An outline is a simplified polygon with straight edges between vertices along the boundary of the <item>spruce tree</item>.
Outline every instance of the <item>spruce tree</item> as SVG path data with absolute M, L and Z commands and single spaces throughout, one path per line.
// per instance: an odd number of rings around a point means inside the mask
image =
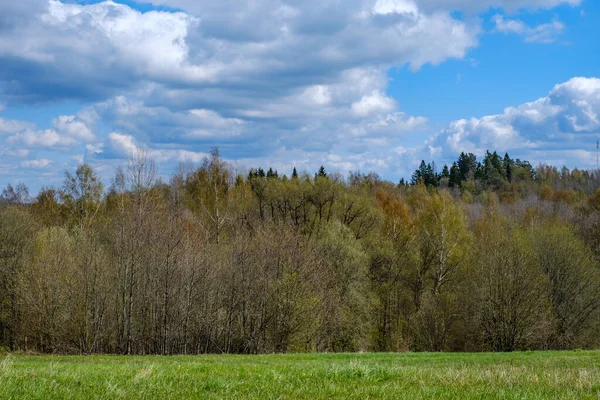
M 315 175 L 315 180 L 317 177 L 321 177 L 326 178 L 327 176 L 326 170 L 325 169 L 323 165 L 319 168 L 319 170 Z

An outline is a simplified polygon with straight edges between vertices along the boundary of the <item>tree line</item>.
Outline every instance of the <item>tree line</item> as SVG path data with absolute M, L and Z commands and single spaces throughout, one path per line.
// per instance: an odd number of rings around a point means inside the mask
M 107 188 L 87 163 L 67 172 L 61 188 L 45 187 L 31 200 L 26 185 L 6 186 L 0 201 L 0 349 L 48 353 L 80 353 L 163 354 L 379 351 L 506 351 L 537 349 L 598 348 L 600 339 L 600 178 L 597 171 L 568 170 L 542 165 L 534 168 L 527 162 L 487 152 L 481 163 L 473 154 L 461 154 L 457 162 L 437 173 L 434 163 L 422 163 L 409 184 L 402 179 L 398 185 L 381 179 L 374 173 L 328 174 L 323 166 L 314 176 L 294 170 L 290 177 L 260 167 L 241 174 L 214 150 L 199 166 L 180 165 L 167 183 L 158 177 L 157 165 L 143 150 L 116 172 Z

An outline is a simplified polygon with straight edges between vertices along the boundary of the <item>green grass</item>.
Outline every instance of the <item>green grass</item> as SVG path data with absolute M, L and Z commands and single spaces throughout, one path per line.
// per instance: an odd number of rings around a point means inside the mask
M 571 352 L 536 352 L 505 354 L 315 354 L 247 356 L 217 355 L 206 356 L 142 357 L 106 356 L 77 357 L 8 355 L 0 357 L 0 399 L 210 399 L 248 399 L 252 398 L 285 399 L 374 398 L 407 399 L 431 398 L 448 399 L 600 399 L 600 352 L 575 351 Z

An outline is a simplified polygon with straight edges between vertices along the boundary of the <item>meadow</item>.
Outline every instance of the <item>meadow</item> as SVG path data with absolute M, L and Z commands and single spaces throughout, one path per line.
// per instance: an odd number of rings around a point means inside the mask
M 0 399 L 6 399 L 248 399 L 320 399 L 337 398 L 372 399 L 376 398 L 403 399 L 598 399 L 600 395 L 600 351 L 569 351 L 565 352 L 473 353 L 451 354 L 446 353 L 304 354 L 240 356 L 234 355 L 177 356 L 65 356 L 5 355 L 0 357 Z

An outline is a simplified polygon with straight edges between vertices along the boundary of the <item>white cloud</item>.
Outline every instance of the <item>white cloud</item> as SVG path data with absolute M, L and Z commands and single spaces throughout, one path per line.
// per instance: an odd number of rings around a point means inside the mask
M 380 14 L 389 14 L 393 13 L 404 14 L 411 14 L 416 15 L 418 12 L 418 8 L 414 1 L 408 0 L 377 0 L 373 8 L 373 12 Z
M 184 13 L 151 12 L 143 14 L 127 6 L 108 1 L 90 5 L 67 4 L 56 0 L 50 0 L 45 7 L 31 10 L 27 18 L 23 17 L 10 29 L 1 33 L 3 39 L 0 43 L 0 62 L 4 65 L 0 70 L 0 79 L 9 82 L 3 89 L 9 99 L 14 98 L 23 101 L 53 100 L 58 98 L 95 99 L 120 90 L 134 87 L 144 80 L 179 83 L 208 81 L 216 61 L 193 65 L 188 62 L 188 47 L 185 39 L 189 30 L 197 26 L 199 20 Z M 30 74 L 21 74 L 24 67 L 29 68 Z
M 90 142 L 94 140 L 95 136 L 87 126 L 75 116 L 59 116 L 53 120 L 52 129 L 36 130 L 35 124 L 21 121 L 8 121 L 0 119 L 0 133 L 4 132 L 11 135 L 6 139 L 6 143 L 12 146 L 30 148 L 42 148 L 67 149 L 82 143 Z
M 507 33 L 512 33 L 523 34 L 528 29 L 525 24 L 525 23 L 519 20 L 505 20 L 502 15 L 496 14 L 492 19 L 495 23 L 495 28 L 498 32 Z
M 4 149 L 0 148 L 0 155 L 7 157 L 22 158 L 27 157 L 30 153 L 30 151 L 26 149 Z
M 230 98 L 244 93 L 242 89 L 255 91 L 270 87 L 279 88 L 280 92 L 270 91 L 273 97 L 333 79 L 345 71 L 355 68 L 400 66 L 409 63 L 414 70 L 427 63 L 438 64 L 449 58 L 462 58 L 469 49 L 476 46 L 479 29 L 476 21 L 464 21 L 454 18 L 447 12 L 424 13 L 413 3 L 398 0 L 382 5 L 373 0 L 348 0 L 342 4 L 337 2 L 301 2 L 291 5 L 275 0 L 264 0 L 250 3 L 230 1 L 199 5 L 200 18 L 186 13 L 154 12 L 141 13 L 125 5 L 108 1 L 90 5 L 71 4 L 50 0 L 47 10 L 3 34 L 4 39 L 0 43 L 0 79 L 11 83 L 2 89 L 9 97 L 25 101 L 52 100 L 56 98 L 105 99 L 127 90 L 136 90 L 148 82 L 179 88 L 183 85 L 193 86 L 197 89 L 227 88 Z M 21 74 L 24 66 L 37 73 Z M 80 86 L 72 82 L 86 82 Z
M 118 129 L 135 135 L 139 138 L 152 141 L 163 141 L 167 138 L 174 142 L 213 139 L 220 139 L 239 136 L 244 128 L 246 122 L 239 118 L 226 118 L 213 110 L 202 108 L 196 108 L 185 110 L 173 111 L 164 106 L 148 106 L 144 104 L 143 99 L 129 98 L 122 96 L 118 96 L 110 100 L 96 105 L 96 112 Z
M 47 130 L 37 131 L 28 130 L 20 132 L 7 138 L 7 143 L 13 146 L 22 146 L 32 148 L 38 147 L 55 148 L 62 148 L 62 149 L 71 147 L 76 144 L 75 140 L 71 138 L 59 135 L 54 129 L 45 129 Z
M 314 106 L 326 106 L 330 104 L 332 100 L 332 95 L 330 90 L 328 86 L 324 85 L 314 85 L 308 87 L 303 91 L 302 95 L 304 102 L 307 107 Z
M 109 134 L 107 143 L 109 147 L 113 154 L 120 156 L 124 158 L 130 158 L 134 156 L 138 151 L 138 147 L 135 143 L 135 139 L 131 136 L 113 132 Z
M 8 120 L 0 118 L 0 135 L 5 134 L 13 134 L 20 131 L 27 129 L 32 129 L 36 126 L 34 124 L 23 121 L 12 120 Z
M 77 51 L 92 49 L 79 48 L 78 40 L 82 40 L 81 31 L 99 38 L 105 38 L 117 59 L 111 61 L 117 64 L 121 63 L 134 68 L 141 75 L 158 79 L 169 79 L 177 76 L 192 80 L 201 80 L 205 78 L 204 66 L 192 66 L 187 63 L 188 50 L 185 40 L 188 30 L 200 21 L 183 13 L 172 13 L 152 12 L 143 14 L 126 6 L 109 1 L 92 5 L 84 6 L 73 4 L 66 4 L 57 0 L 50 0 L 49 12 L 43 15 L 42 20 L 47 29 L 77 33 L 73 49 Z
M 280 148 L 290 149 L 297 148 L 307 151 L 334 151 L 337 143 L 345 143 L 345 149 L 336 149 L 354 154 L 366 149 L 386 148 L 391 143 L 395 145 L 406 133 L 422 131 L 427 128 L 427 118 L 407 115 L 399 111 L 397 103 L 383 92 L 388 81 L 384 72 L 375 69 L 347 71 L 337 82 L 326 85 L 309 86 L 280 99 L 258 99 L 252 103 L 241 102 L 230 106 L 235 109 L 227 111 L 236 114 L 240 117 L 225 117 L 211 110 L 199 109 L 172 111 L 164 107 L 149 107 L 139 100 L 119 97 L 97 106 L 99 115 L 122 132 L 151 148 L 174 148 L 194 152 L 199 148 L 204 151 L 217 142 L 233 158 L 261 157 Z M 111 155 L 124 153 L 106 151 Z M 168 93 L 159 97 L 170 97 Z
M 551 22 L 532 27 L 527 26 L 523 21 L 517 20 L 506 19 L 501 15 L 497 14 L 492 18 L 495 23 L 495 31 L 506 34 L 511 33 L 517 34 L 523 37 L 525 42 L 536 43 L 551 43 L 555 42 L 557 38 L 564 30 L 564 25 L 559 21 L 555 20 Z
M 433 154 L 441 147 L 436 138 L 421 148 L 401 147 L 407 134 L 427 130 L 427 118 L 404 114 L 399 103 L 387 94 L 389 68 L 407 65 L 414 71 L 426 64 L 439 64 L 451 58 L 462 58 L 477 45 L 482 22 L 472 14 L 493 6 L 509 12 L 520 9 L 551 8 L 559 4 L 579 5 L 579 0 L 309 0 L 305 1 L 263 0 L 227 0 L 219 1 L 157 0 L 153 3 L 181 8 L 184 12 L 139 12 L 126 5 L 109 1 L 83 5 L 65 1 L 24 0 L 18 4 L 0 5 L 0 73 L 3 101 L 31 104 L 72 100 L 91 105 L 75 115 L 58 116 L 47 130 L 20 121 L 0 120 L 0 134 L 9 135 L 5 142 L 13 153 L 39 147 L 56 156 L 96 157 L 103 160 L 127 158 L 144 146 L 161 162 L 201 161 L 205 150 L 217 143 L 231 159 L 246 160 L 252 165 L 272 163 L 283 166 L 293 162 L 310 169 L 323 164 L 340 170 L 359 169 L 396 173 L 422 154 Z M 489 145 L 511 144 L 524 138 L 526 146 L 539 146 L 539 142 L 523 133 L 520 126 L 538 127 L 553 123 L 571 127 L 571 134 L 591 132 L 597 124 L 597 104 L 588 96 L 580 96 L 568 105 L 554 99 L 530 103 L 499 115 L 458 122 L 447 133 L 455 147 L 466 145 L 476 149 Z M 527 41 L 551 41 L 562 29 L 559 22 L 533 27 L 503 17 L 499 26 L 523 36 Z M 103 129 L 116 131 L 102 138 Z M 487 138 L 481 141 L 474 132 L 480 132 Z M 466 12 L 457 18 L 452 10 Z M 552 134 L 563 135 L 562 127 Z
M 576 77 L 566 82 L 556 85 L 546 97 L 514 107 L 506 108 L 502 114 L 454 121 L 442 132 L 429 140 L 428 145 L 434 148 L 442 149 L 446 160 L 451 159 L 463 151 L 482 155 L 486 150 L 508 151 L 534 162 L 552 162 L 591 167 L 593 166 L 590 156 L 594 151 L 597 138 L 600 134 L 600 79 L 594 78 Z
M 75 116 L 60 116 L 54 120 L 53 125 L 54 129 L 58 132 L 75 140 L 79 142 L 90 142 L 95 140 L 95 136 L 91 130 L 82 122 L 78 120 L 77 121 Z
M 42 169 L 48 167 L 51 163 L 51 161 L 47 159 L 35 159 L 37 160 L 32 160 L 24 161 L 20 163 L 20 166 L 24 168 L 38 169 Z
M 521 9 L 550 9 L 562 4 L 567 4 L 573 6 L 579 5 L 583 0 L 414 0 L 379 0 L 366 3 L 374 7 L 376 3 L 378 8 L 411 11 L 415 6 L 428 12 L 443 10 L 474 11 L 481 11 L 490 8 L 503 8 L 510 11 Z M 218 15 L 225 14 L 229 11 L 234 23 L 233 27 L 238 28 L 236 23 L 240 24 L 239 17 L 246 15 L 248 19 L 254 21 L 257 15 L 264 14 L 268 15 L 280 13 L 285 14 L 285 3 L 277 0 L 256 0 L 250 3 L 234 0 L 215 2 L 188 0 L 150 0 L 151 4 L 166 5 L 186 10 L 196 15 Z M 319 9 L 325 7 L 335 1 L 327 1 L 307 0 L 302 3 L 308 7 Z
M 396 101 L 379 91 L 375 90 L 370 95 L 366 95 L 361 98 L 361 100 L 352 104 L 352 110 L 355 115 L 360 116 L 366 116 L 375 113 L 389 113 L 397 106 Z
M 189 162 L 198 163 L 206 157 L 207 153 L 194 152 L 180 149 L 162 149 L 150 148 L 138 145 L 133 137 L 129 135 L 113 132 L 109 134 L 108 138 L 102 146 L 94 149 L 88 148 L 88 150 L 93 150 L 95 156 L 100 157 L 104 156 L 110 158 L 128 159 L 136 155 L 140 150 L 145 150 L 149 156 L 160 162 L 176 161 L 177 162 Z

